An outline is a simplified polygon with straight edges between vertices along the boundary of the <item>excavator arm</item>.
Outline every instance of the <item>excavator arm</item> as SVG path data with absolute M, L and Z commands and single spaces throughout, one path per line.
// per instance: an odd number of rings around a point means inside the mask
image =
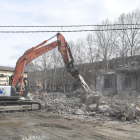
M 67 43 L 65 39 L 62 35 L 61 33 L 57 33 L 56 35 L 49 39 L 44 41 L 36 46 L 31 48 L 32 49 L 27 50 L 19 59 L 16 64 L 15 71 L 14 69 L 14 74 L 10 83 L 14 88 L 19 80 L 20 80 L 20 86 L 19 91 L 21 95 L 22 93 L 22 87 L 24 75 L 24 72 L 25 68 L 29 62 L 43 54 L 54 48 L 58 46 L 58 50 L 59 50 L 61 54 L 66 67 L 69 73 L 71 73 L 72 77 L 76 78 L 76 79 L 82 88 L 87 92 L 91 91 L 90 90 L 88 86 L 82 77 L 79 73 L 78 71 L 74 66 L 74 61 L 70 48 Z M 51 43 L 46 45 L 43 44 L 47 43 L 47 41 L 51 39 L 56 36 L 57 36 L 57 41 Z
M 62 35 L 63 34 L 58 33 L 57 38 L 57 39 L 60 43 L 59 42 L 58 48 L 61 54 L 66 67 L 69 73 L 71 73 L 72 77 L 74 77 L 85 92 L 89 93 L 90 91 L 90 89 L 86 82 L 85 82 L 83 78 L 80 74 L 77 68 L 74 67 L 74 60 L 72 55 L 71 50 L 68 44 L 65 39 Z

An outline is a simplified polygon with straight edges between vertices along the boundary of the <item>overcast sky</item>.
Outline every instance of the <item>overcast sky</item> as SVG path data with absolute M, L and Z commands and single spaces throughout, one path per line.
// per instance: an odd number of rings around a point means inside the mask
M 100 24 L 102 20 L 108 19 L 113 21 L 117 18 L 123 13 L 128 13 L 140 8 L 140 1 L 138 0 L 81 0 L 0 0 L 0 26 L 39 26 L 39 25 L 44 26 L 51 26 L 56 25 L 54 26 L 71 25 L 87 25 Z M 55 35 L 57 33 L 53 32 L 54 33 L 19 33 L 15 34 L 9 33 L 10 34 L 4 33 L 0 33 L 0 66 L 6 66 L 15 67 L 16 63 L 18 59 L 26 50 Z M 81 37 L 85 38 L 88 32 L 72 32 L 68 33 L 62 33 L 67 41 L 73 40 L 74 41 Z M 60 28 L 0 28 L 0 31 L 5 31 L 10 30 L 14 31 L 19 30 L 27 31 L 32 30 L 61 30 Z M 92 29 L 92 27 L 88 28 L 82 27 L 84 28 L 63 28 L 62 30 L 82 29 Z

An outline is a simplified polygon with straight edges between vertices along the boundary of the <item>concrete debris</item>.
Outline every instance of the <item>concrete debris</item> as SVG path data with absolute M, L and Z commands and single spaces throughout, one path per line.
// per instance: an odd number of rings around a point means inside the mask
M 96 116 L 97 115 L 96 112 L 91 112 L 87 115 L 92 116 Z
M 79 109 L 78 109 L 73 113 L 76 115 L 83 115 L 84 113 L 85 112 Z
M 86 107 L 87 111 L 91 112 L 96 111 L 96 104 L 92 104 L 90 105 L 89 105 Z
M 94 94 L 96 95 L 91 95 L 87 96 L 86 101 L 85 99 L 85 104 L 89 105 L 92 104 L 97 104 L 100 100 L 102 96 L 103 95 L 98 95 Z
M 99 105 L 98 111 L 101 113 L 105 113 L 109 111 L 109 106 L 107 105 L 101 105 L 100 107 Z
M 91 93 L 90 95 L 86 95 L 85 93 L 80 90 L 78 90 L 74 92 L 70 94 L 71 93 L 59 93 L 61 92 L 53 93 L 47 93 L 39 95 L 34 96 L 30 94 L 30 98 L 41 103 L 42 107 L 42 110 L 49 111 L 53 112 L 53 113 L 69 115 L 78 115 L 83 116 L 81 115 L 92 116 L 92 117 L 98 115 L 96 114 L 101 114 L 105 116 L 115 117 L 120 119 L 121 121 L 132 120 L 136 119 L 136 118 L 140 117 L 140 98 L 139 94 L 130 92 L 131 91 L 124 91 L 119 93 L 112 98 L 107 97 L 100 95 L 97 93 Z
M 126 117 L 121 117 L 121 121 L 126 121 Z

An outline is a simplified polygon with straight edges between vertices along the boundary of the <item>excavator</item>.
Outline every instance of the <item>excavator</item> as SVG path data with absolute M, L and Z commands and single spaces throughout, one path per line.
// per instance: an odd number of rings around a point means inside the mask
M 0 85 L 0 111 L 4 111 L 25 110 L 38 110 L 41 108 L 41 104 L 38 102 L 36 102 L 29 100 L 26 98 L 28 94 L 28 79 L 23 77 L 25 76 L 24 75 L 25 69 L 28 63 L 32 61 L 34 59 L 49 51 L 58 46 L 58 49 L 62 56 L 63 61 L 68 72 L 76 79 L 79 84 L 87 94 L 88 93 L 90 92 L 90 88 L 89 87 L 86 83 L 83 78 L 79 73 L 78 69 L 74 67 L 74 59 L 72 55 L 71 50 L 67 42 L 61 33 L 57 33 L 56 35 L 44 41 L 36 46 L 29 49 L 19 58 L 16 64 L 15 70 L 13 75 L 9 77 L 9 85 Z M 57 40 L 49 44 L 45 45 L 46 42 L 57 36 Z

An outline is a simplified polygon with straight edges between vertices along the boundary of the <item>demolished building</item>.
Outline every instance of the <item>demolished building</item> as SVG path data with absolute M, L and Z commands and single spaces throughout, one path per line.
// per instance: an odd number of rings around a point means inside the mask
M 72 93 L 53 92 L 47 93 L 42 94 L 38 96 L 33 95 L 33 99 L 36 101 L 40 102 L 44 111 L 50 111 L 57 114 L 63 114 L 71 116 L 79 115 L 84 118 L 89 117 L 91 117 L 101 115 L 107 117 L 111 116 L 122 120 L 122 121 L 131 120 L 139 121 L 140 113 L 140 97 L 139 92 L 140 90 L 138 85 L 140 84 L 140 78 L 139 73 L 140 67 L 140 63 L 133 62 L 123 66 L 119 66 L 114 68 L 114 70 L 108 71 L 100 71 L 97 76 L 97 87 L 98 93 L 96 92 L 91 94 L 93 95 L 89 96 L 85 96 L 85 93 L 80 90 L 75 91 Z M 97 94 L 98 100 L 100 102 L 96 102 L 95 98 L 91 98 L 91 97 L 95 97 Z M 111 95 L 113 96 L 103 96 L 105 95 Z
M 126 65 L 122 65 L 114 67 L 114 69 L 110 71 L 101 71 L 98 73 L 97 80 L 97 90 L 100 94 L 107 95 L 114 95 L 122 91 L 133 91 L 140 92 L 140 63 L 138 62 L 132 62 Z

